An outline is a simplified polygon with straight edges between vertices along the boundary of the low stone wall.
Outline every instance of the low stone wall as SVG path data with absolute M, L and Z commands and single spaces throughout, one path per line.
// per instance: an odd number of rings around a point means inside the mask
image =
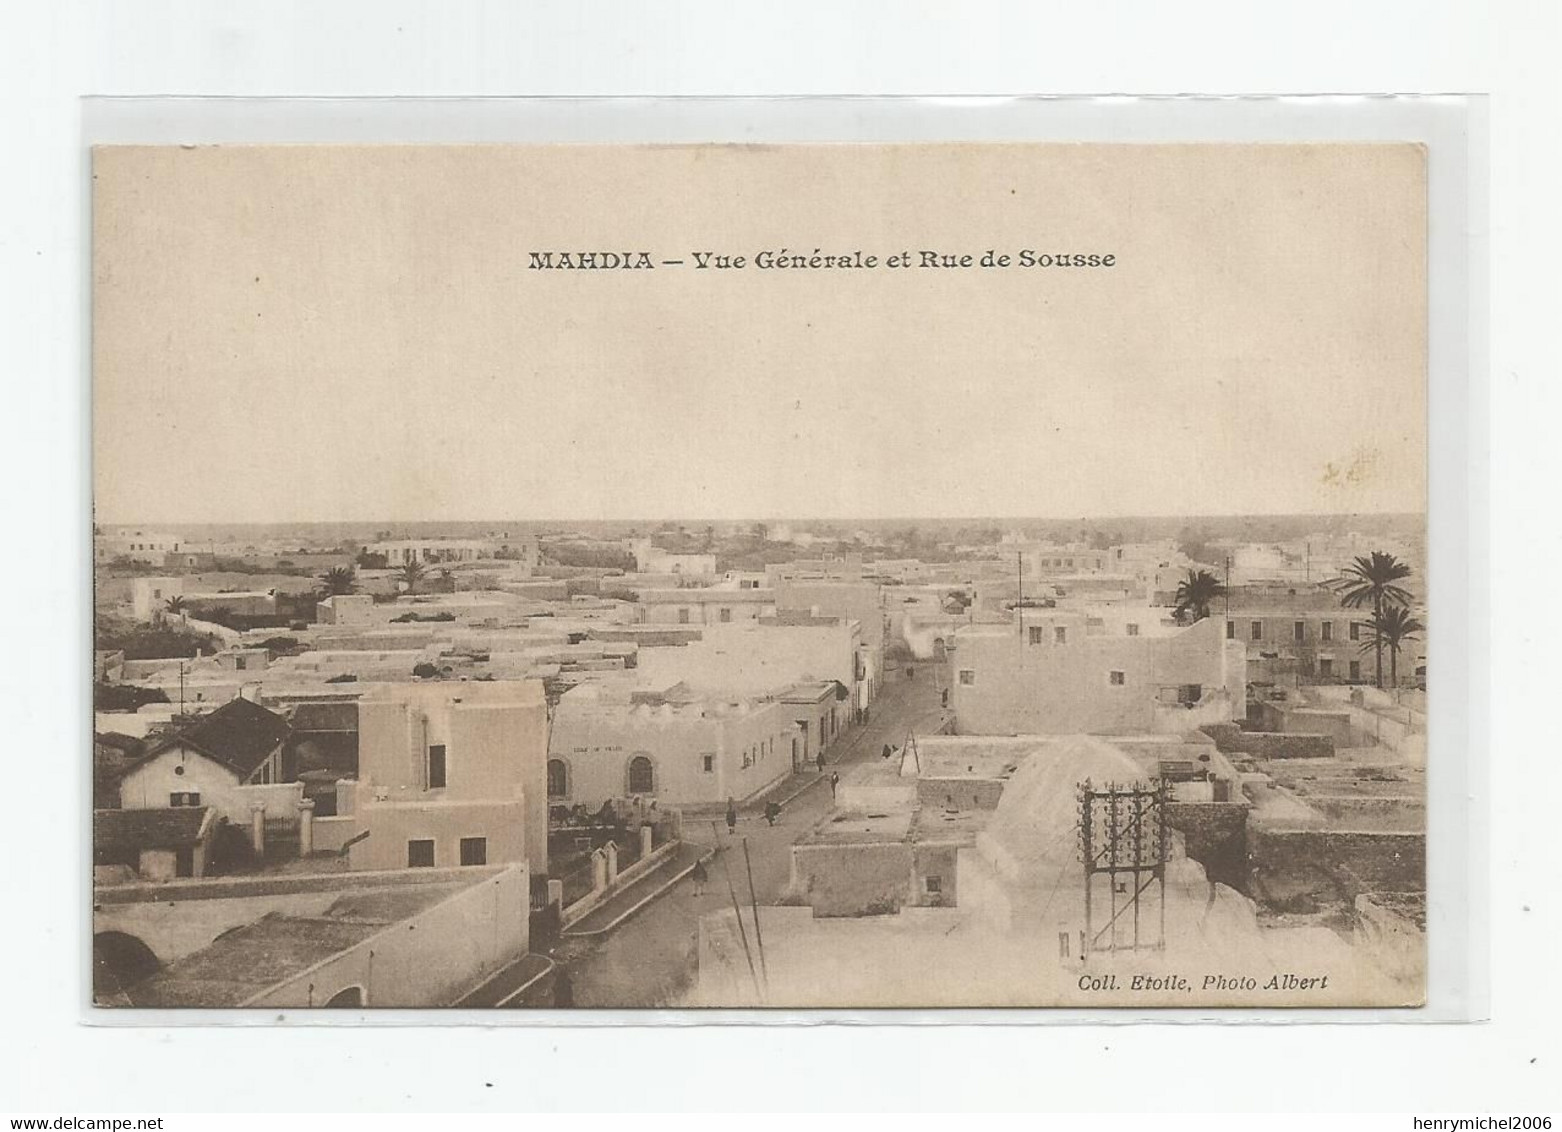
M 1200 729 L 1214 739 L 1218 750 L 1224 753 L 1244 753 L 1267 759 L 1322 758 L 1332 757 L 1336 754 L 1335 741 L 1330 735 L 1314 733 L 1292 733 L 1245 731 L 1234 725 L 1209 725 Z
M 593 891 L 563 909 L 561 917 L 561 930 L 578 921 L 600 904 L 623 890 L 677 851 L 682 841 L 672 840 L 620 871 L 614 882 L 603 889 Z
M 389 886 L 438 884 L 497 874 L 509 866 L 492 865 L 374 871 L 282 874 L 185 879 L 164 883 L 138 883 L 93 889 L 93 902 L 100 905 L 146 902 L 165 902 L 253 897 L 286 894 L 324 892 L 342 893 Z
M 1166 820 L 1171 827 L 1183 836 L 1186 854 L 1204 867 L 1210 880 L 1225 884 L 1243 893 L 1247 893 L 1249 873 L 1247 834 L 1248 804 L 1240 802 L 1217 802 L 1199 803 L 1171 802 L 1166 805 Z
M 1425 890 L 1425 833 L 1417 831 L 1276 830 L 1257 828 L 1248 831 L 1249 862 L 1255 876 L 1263 876 L 1272 886 L 1304 886 L 1326 875 L 1342 897 L 1349 901 L 1369 892 L 1420 892 Z
M 940 808 L 951 806 L 956 809 L 991 811 L 997 809 L 1006 782 L 1000 780 L 953 776 L 947 778 L 919 777 L 916 787 L 918 802 L 925 807 Z
M 1376 832 L 1419 832 L 1425 829 L 1425 802 L 1419 797 L 1397 796 L 1341 796 L 1311 795 L 1306 800 L 1316 809 L 1331 819 L 1334 825 L 1370 829 Z
M 1265 702 L 1260 705 L 1259 720 L 1262 731 L 1301 735 L 1326 735 L 1339 745 L 1350 745 L 1352 741 L 1351 709 L 1345 708 L 1336 710 L 1282 702 Z
M 873 915 L 898 912 L 903 905 L 915 903 L 913 855 L 909 844 L 897 841 L 881 843 L 798 845 L 792 847 L 792 895 L 813 909 L 813 914 L 820 917 Z

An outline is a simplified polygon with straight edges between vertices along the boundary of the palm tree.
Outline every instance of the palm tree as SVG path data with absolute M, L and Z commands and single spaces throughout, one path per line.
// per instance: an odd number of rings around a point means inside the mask
M 325 597 L 352 594 L 356 588 L 356 573 L 354 568 L 349 565 L 331 567 L 321 577 L 321 591 Z
M 188 605 L 182 596 L 175 595 L 166 600 L 165 607 L 166 612 L 174 615 L 178 615 L 183 613 Z
M 1185 579 L 1179 582 L 1175 595 L 1176 604 L 1173 615 L 1180 621 L 1190 614 L 1193 623 L 1210 617 L 1211 604 L 1225 593 L 1225 588 L 1215 575 L 1206 570 L 1195 570 L 1189 569 Z
M 415 559 L 406 562 L 400 573 L 400 579 L 404 583 L 409 594 L 413 593 L 424 575 L 425 570 L 423 564 Z
M 1382 649 L 1387 648 L 1390 654 L 1391 685 L 1397 687 L 1397 659 L 1403 645 L 1416 638 L 1417 634 L 1425 631 L 1425 626 L 1414 617 L 1407 608 L 1401 605 L 1393 604 L 1387 606 L 1368 628 L 1368 637 L 1359 648 L 1363 653 L 1372 648 L 1378 653 L 1380 668 Z M 1378 683 L 1381 688 L 1381 670 Z
M 1412 598 L 1409 592 L 1396 583 L 1411 576 L 1411 568 L 1391 554 L 1374 550 L 1369 556 L 1357 556 L 1352 564 L 1344 569 L 1342 576 L 1326 583 L 1339 593 L 1342 606 L 1349 608 L 1372 607 L 1372 626 L 1382 626 L 1386 609 L 1393 606 L 1407 606 Z M 1383 687 L 1383 640 L 1375 639 L 1376 687 Z

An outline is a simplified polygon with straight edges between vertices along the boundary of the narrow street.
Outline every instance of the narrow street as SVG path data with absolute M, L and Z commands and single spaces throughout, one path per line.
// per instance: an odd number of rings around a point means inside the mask
M 657 1007 L 674 1006 L 692 985 L 696 972 L 697 921 L 701 915 L 731 906 L 734 892 L 742 905 L 750 900 L 748 874 L 751 867 L 759 903 L 773 903 L 785 890 L 790 878 L 790 846 L 832 807 L 829 785 L 822 781 L 810 786 L 786 806 L 774 827 L 769 827 L 756 806 L 740 813 L 735 836 L 729 836 L 722 818 L 688 821 L 684 837 L 718 847 L 703 896 L 695 897 L 693 881 L 686 880 L 608 936 L 594 939 L 564 939 L 549 954 L 570 974 L 576 1006 Z M 904 665 L 883 685 L 867 724 L 854 727 L 827 755 L 826 778 L 830 772 L 880 756 L 884 745 L 901 746 L 910 730 L 921 736 L 937 730 L 943 718 L 934 664 L 918 663 L 915 678 L 906 679 Z M 781 788 L 781 797 L 797 788 L 807 777 L 797 775 Z

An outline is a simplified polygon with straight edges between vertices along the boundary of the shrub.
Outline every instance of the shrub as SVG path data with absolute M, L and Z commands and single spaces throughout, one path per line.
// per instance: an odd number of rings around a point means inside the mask
M 94 686 L 93 704 L 96 711 L 135 711 L 147 703 L 169 703 L 168 695 L 160 689 L 123 685 L 100 683 Z

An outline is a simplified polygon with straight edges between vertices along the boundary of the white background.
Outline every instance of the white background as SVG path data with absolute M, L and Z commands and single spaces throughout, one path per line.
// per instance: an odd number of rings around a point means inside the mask
M 1551 3 L 1257 3 L 950 5 L 848 3 L 521 5 L 464 3 L 33 3 L 9 4 L 0 18 L 0 374 L 8 396 L 4 424 L 7 639 L 0 653 L 7 720 L 0 947 L 7 975 L 0 1057 L 0 1111 L 64 1113 L 358 1108 L 801 1107 L 1257 1108 L 1534 1111 L 1558 1105 L 1557 745 L 1548 712 L 1556 690 L 1554 568 L 1559 559 L 1556 447 L 1558 348 L 1557 10 Z M 1491 91 L 1490 532 L 1477 502 L 1470 537 L 1477 570 L 1490 570 L 1492 1023 L 1462 1026 L 1222 1026 L 465 1029 L 192 1028 L 139 1032 L 82 1025 L 80 854 L 60 850 L 79 818 L 88 547 L 85 206 L 81 95 L 1264 93 Z M 1433 426 L 1439 428 L 1481 428 L 1481 414 Z

